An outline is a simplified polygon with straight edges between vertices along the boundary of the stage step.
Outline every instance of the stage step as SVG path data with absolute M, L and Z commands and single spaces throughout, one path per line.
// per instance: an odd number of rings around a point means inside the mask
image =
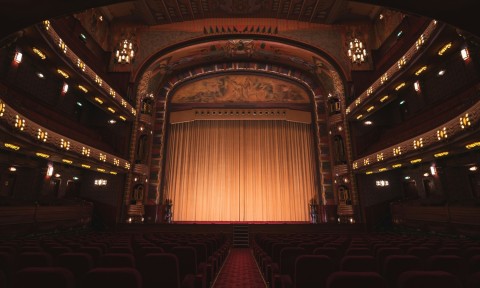
M 233 247 L 249 247 L 249 225 L 233 225 Z

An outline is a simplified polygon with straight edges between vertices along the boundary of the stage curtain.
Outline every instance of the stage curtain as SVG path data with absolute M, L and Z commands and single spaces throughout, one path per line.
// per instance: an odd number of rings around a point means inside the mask
M 309 221 L 308 204 L 317 192 L 316 169 L 311 125 L 280 120 L 251 121 L 229 120 L 201 120 L 186 123 L 170 124 L 166 158 L 165 183 L 164 187 L 166 196 L 173 200 L 173 221 Z

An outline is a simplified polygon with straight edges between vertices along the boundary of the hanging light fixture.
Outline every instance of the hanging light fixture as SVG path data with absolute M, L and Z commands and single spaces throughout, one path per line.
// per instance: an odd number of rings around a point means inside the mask
M 134 37 L 126 37 L 124 38 L 119 42 L 115 51 L 114 58 L 115 56 L 115 62 L 121 64 L 129 64 L 134 61 L 133 60 L 135 56 L 136 50 L 136 46 L 133 40 Z
M 349 41 L 348 45 L 348 49 L 347 53 L 352 63 L 361 64 L 365 62 L 366 61 L 367 53 L 365 46 L 362 41 L 357 38 L 358 37 L 354 37 Z

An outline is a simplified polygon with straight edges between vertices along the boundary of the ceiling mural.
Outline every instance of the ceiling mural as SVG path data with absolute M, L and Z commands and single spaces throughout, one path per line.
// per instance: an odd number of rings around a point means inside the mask
M 172 103 L 256 103 L 260 102 L 277 103 L 309 103 L 309 96 L 304 88 L 290 82 L 271 77 L 255 75 L 249 75 L 230 74 L 207 78 L 188 83 L 180 87 L 173 96 Z

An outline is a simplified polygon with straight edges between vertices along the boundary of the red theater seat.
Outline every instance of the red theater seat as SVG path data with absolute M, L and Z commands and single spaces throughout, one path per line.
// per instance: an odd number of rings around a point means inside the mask
M 452 274 L 444 271 L 408 271 L 401 274 L 397 282 L 398 288 L 428 288 L 432 287 L 437 288 L 462 288 L 462 285 L 459 279 Z
M 295 272 L 293 282 L 295 288 L 321 288 L 326 287 L 326 281 L 329 275 L 335 270 L 334 265 L 332 261 L 328 256 L 320 255 L 302 255 L 297 258 L 295 265 Z
M 383 277 L 379 274 L 375 272 L 356 272 L 338 271 L 332 273 L 328 278 L 326 288 L 348 288 L 357 287 L 380 288 L 387 288 L 387 283 Z
M 104 288 L 108 287 L 121 288 L 142 288 L 142 276 L 136 269 L 127 267 L 117 268 L 102 268 L 95 268 L 89 271 L 84 277 L 82 283 L 81 288 Z
M 64 268 L 58 267 L 30 267 L 17 271 L 14 277 L 13 282 L 13 288 L 46 288 L 44 287 L 53 288 L 75 288 L 75 282 L 73 274 L 68 270 Z

